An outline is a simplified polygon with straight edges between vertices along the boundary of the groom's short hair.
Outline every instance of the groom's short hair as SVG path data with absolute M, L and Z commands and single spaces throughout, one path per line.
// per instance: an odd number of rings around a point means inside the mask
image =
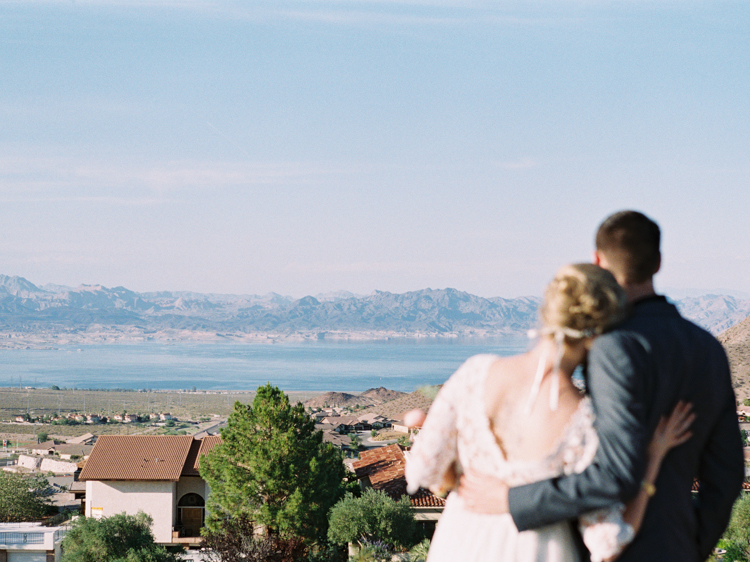
M 661 259 L 660 252 L 660 230 L 657 224 L 642 213 L 630 210 L 626 210 L 611 215 L 601 224 L 597 232 L 595 241 L 597 251 L 606 257 L 609 267 L 618 279 L 631 283 L 640 283 L 650 280 L 659 268 Z

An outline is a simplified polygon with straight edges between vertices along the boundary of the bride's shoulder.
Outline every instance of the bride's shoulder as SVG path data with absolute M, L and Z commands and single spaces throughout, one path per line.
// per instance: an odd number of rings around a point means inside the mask
M 446 382 L 444 386 L 452 386 L 465 383 L 477 379 L 484 378 L 496 362 L 502 358 L 493 354 L 478 354 L 467 359 L 453 374 Z
M 466 360 L 456 372 L 456 374 L 468 375 L 475 374 L 486 374 L 498 361 L 502 361 L 503 358 L 494 354 L 479 354 L 473 356 Z

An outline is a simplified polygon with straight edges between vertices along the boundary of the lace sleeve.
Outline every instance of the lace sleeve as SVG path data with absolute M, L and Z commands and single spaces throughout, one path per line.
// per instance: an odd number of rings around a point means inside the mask
M 405 472 L 407 481 L 407 492 L 413 495 L 421 486 L 426 488 L 440 484 L 449 467 L 457 459 L 457 423 L 457 407 L 461 393 L 466 390 L 461 383 L 462 375 L 469 360 L 445 383 L 432 404 L 423 426 L 416 437 L 415 442 L 408 455 Z
M 585 544 L 591 554 L 591 562 L 600 562 L 617 555 L 634 539 L 634 532 L 633 527 L 623 521 L 624 506 L 619 503 L 612 507 L 583 514 L 579 519 L 579 527 Z
M 623 517 L 624 507 L 620 502 L 610 507 L 582 514 L 579 518 L 579 528 L 585 544 L 591 554 L 591 562 L 601 562 L 617 555 L 634 539 L 634 532 L 632 526 L 624 522 Z M 563 472 L 569 474 L 582 472 L 592 461 L 598 448 L 599 440 L 594 427 L 594 414 L 590 399 L 586 398 L 581 405 L 581 411 L 570 428 L 566 443 Z

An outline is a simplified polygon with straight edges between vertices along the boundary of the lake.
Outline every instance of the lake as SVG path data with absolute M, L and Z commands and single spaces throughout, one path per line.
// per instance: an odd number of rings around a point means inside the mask
M 253 390 L 269 381 L 283 390 L 360 392 L 370 388 L 383 386 L 390 389 L 408 392 L 425 385 L 441 384 L 470 356 L 480 353 L 493 353 L 504 356 L 526 351 L 528 340 L 503 339 L 499 340 L 395 340 L 371 342 L 326 342 L 265 344 L 229 343 L 157 343 L 80 345 L 48 350 L 20 349 L 0 350 L 0 387 L 21 386 L 93 389 L 183 389 L 214 390 Z

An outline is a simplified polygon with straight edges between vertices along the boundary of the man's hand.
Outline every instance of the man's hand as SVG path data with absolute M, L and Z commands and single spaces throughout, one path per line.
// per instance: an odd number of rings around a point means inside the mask
M 458 493 L 461 497 L 467 509 L 478 513 L 495 514 L 509 513 L 508 498 L 509 486 L 503 481 L 493 476 L 473 471 L 467 471 L 461 478 Z

